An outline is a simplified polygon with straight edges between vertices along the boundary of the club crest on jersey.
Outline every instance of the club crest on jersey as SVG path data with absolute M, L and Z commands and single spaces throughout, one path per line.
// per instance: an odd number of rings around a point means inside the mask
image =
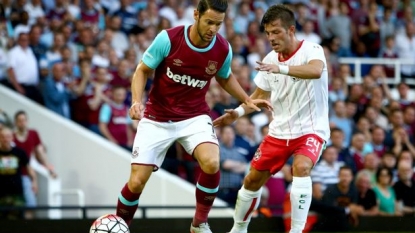
M 258 148 L 254 155 L 253 160 L 257 161 L 257 159 L 258 161 L 261 156 L 261 150 Z
M 209 60 L 208 63 L 208 65 L 205 70 L 207 74 L 212 75 L 216 73 L 217 71 L 217 66 L 218 62 Z

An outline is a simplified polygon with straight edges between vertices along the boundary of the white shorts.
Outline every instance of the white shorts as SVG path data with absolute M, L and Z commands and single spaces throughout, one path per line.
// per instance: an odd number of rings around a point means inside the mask
M 133 146 L 131 164 L 137 164 L 150 165 L 154 166 L 154 171 L 158 170 L 164 160 L 167 151 L 172 144 L 176 141 L 182 145 L 188 154 L 193 155 L 194 149 L 199 145 L 203 143 L 212 143 L 218 145 L 218 142 L 211 118 L 207 115 L 203 115 L 178 122 L 158 122 L 145 118 L 140 121 L 136 133 Z

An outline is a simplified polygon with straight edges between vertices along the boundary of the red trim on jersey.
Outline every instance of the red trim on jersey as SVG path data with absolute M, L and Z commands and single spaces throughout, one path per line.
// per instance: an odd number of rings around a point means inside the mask
M 246 221 L 249 216 L 253 211 L 254 209 L 258 198 L 254 198 L 252 201 L 251 205 L 245 215 L 243 219 L 243 221 Z
M 304 41 L 305 40 L 302 40 L 299 45 L 297 49 L 291 54 L 290 54 L 288 58 L 284 59 L 282 59 L 281 55 L 280 57 L 281 53 L 278 53 L 278 61 L 280 62 L 284 62 L 288 60 L 293 56 L 295 55 L 297 51 L 301 48 Z
M 150 164 L 136 163 L 131 163 L 131 165 L 135 165 L 148 166 L 153 166 L 153 172 L 157 171 L 158 169 L 159 171 L 159 167 L 158 166 L 154 164 Z

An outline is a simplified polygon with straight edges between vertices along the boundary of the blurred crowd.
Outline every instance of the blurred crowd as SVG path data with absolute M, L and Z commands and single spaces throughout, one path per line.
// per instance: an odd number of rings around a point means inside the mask
M 331 139 L 312 175 L 315 203 L 325 203 L 315 207 L 319 212 L 328 206 L 341 207 L 348 216 L 363 215 L 393 215 L 414 214 L 415 202 L 415 188 L 413 181 L 415 150 L 415 97 L 407 84 L 389 85 L 388 78 L 394 78 L 395 71 L 393 66 L 383 65 L 362 65 L 362 83 L 350 82 L 353 72 L 353 65 L 339 63 L 339 57 L 373 57 L 415 59 L 415 1 L 407 0 L 230 0 L 228 12 L 219 33 L 229 40 L 233 51 L 232 70 L 243 88 L 249 93 L 254 89 L 255 62 L 261 60 L 271 50 L 260 25 L 261 18 L 268 6 L 278 3 L 290 4 L 297 18 L 297 39 L 313 41 L 322 45 L 326 54 L 330 81 L 329 92 Z M 131 121 L 127 113 L 130 103 L 130 87 L 132 75 L 145 50 L 160 31 L 174 26 L 194 23 L 193 12 L 199 0 L 3 0 L 0 9 L 0 83 L 33 100 L 56 113 L 81 125 L 127 149 L 131 148 L 137 122 Z M 231 205 L 235 204 L 236 194 L 258 146 L 268 129 L 267 125 L 272 117 L 270 111 L 264 111 L 237 119 L 234 125 L 217 130 L 221 151 L 221 165 L 222 175 L 219 196 Z M 274 208 L 265 215 L 280 215 L 288 189 L 287 185 L 291 180 L 291 168 L 288 162 L 283 170 L 272 177 L 263 193 L 261 205 Z M 194 183 L 198 168 L 192 158 L 177 144 L 169 149 L 163 168 Z M 212 110 L 210 115 L 214 119 L 223 114 L 225 109 L 234 108 L 239 104 L 213 81 L 205 98 Z M 404 79 L 415 79 L 415 65 L 402 65 L 399 70 Z M 374 203 L 363 198 L 368 189 L 374 192 Z M 152 87 L 152 76 L 146 85 L 146 92 Z M 339 195 L 333 198 L 337 186 Z

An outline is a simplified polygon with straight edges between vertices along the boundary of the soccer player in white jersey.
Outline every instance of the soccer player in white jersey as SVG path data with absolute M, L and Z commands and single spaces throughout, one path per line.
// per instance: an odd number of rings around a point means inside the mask
M 269 134 L 264 138 L 251 163 L 251 170 L 245 178 L 243 185 L 239 191 L 234 216 L 234 225 L 229 233 L 246 233 L 252 214 L 258 205 L 261 194 L 261 188 L 271 176 L 279 171 L 291 156 L 294 156 L 293 167 L 293 180 L 290 195 L 292 212 L 290 233 L 300 233 L 304 229 L 312 197 L 312 182 L 310 176 L 311 169 L 318 160 L 330 134 L 328 114 L 328 78 L 326 61 L 322 47 L 317 44 L 305 41 L 299 41 L 295 36 L 295 20 L 293 12 L 284 5 L 274 5 L 268 9 L 264 15 L 261 23 L 264 27 L 266 35 L 273 49 L 257 66 L 258 73 L 254 80 L 257 87 L 251 97 L 253 99 L 270 99 L 273 107 L 273 118 L 269 127 Z M 213 122 L 216 127 L 230 124 L 238 117 L 253 111 L 242 105 L 236 109 L 229 111 Z

